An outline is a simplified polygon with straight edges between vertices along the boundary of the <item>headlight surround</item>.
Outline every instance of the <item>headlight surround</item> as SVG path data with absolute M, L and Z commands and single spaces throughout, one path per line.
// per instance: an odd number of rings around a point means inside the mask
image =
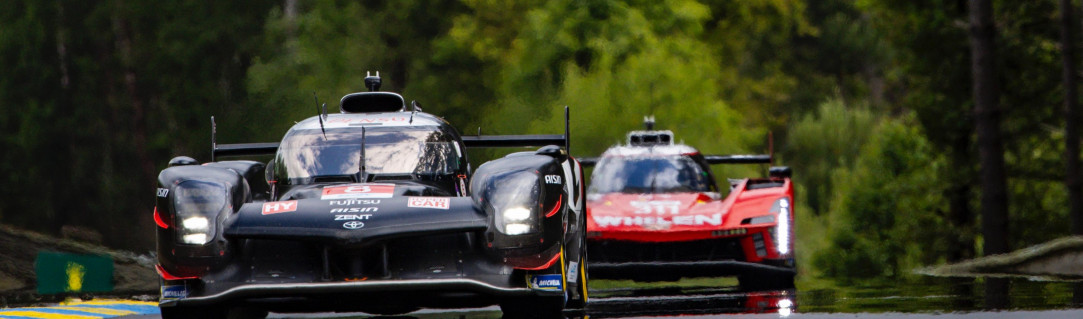
M 176 232 L 176 239 L 180 244 L 195 245 L 205 245 L 214 239 L 216 218 L 223 210 L 227 209 L 227 188 L 222 184 L 210 182 L 190 180 L 178 184 L 173 190 Z
M 521 235 L 532 234 L 541 232 L 539 225 L 539 208 L 540 188 L 538 175 L 528 172 L 516 172 L 501 178 L 498 184 L 494 186 L 488 198 L 495 212 L 495 223 L 497 230 L 506 235 Z

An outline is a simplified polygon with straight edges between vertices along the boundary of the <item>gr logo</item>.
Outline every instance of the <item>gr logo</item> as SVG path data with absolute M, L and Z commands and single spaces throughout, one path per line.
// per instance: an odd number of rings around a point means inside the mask
M 549 184 L 560 184 L 562 179 L 560 175 L 545 175 L 544 178 L 546 183 Z

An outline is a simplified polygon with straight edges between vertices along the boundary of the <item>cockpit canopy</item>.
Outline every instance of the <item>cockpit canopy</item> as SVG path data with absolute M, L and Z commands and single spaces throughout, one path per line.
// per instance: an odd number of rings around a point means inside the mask
M 714 192 L 718 191 L 707 163 L 703 156 L 693 148 L 683 145 L 653 145 L 651 146 L 615 146 L 605 152 L 595 167 L 591 177 L 591 185 L 588 193 L 594 194 L 607 193 L 664 193 L 687 192 Z
M 319 120 L 314 118 L 301 122 L 288 132 L 281 143 L 275 158 L 275 179 L 282 183 L 296 185 L 309 184 L 324 181 L 359 181 L 362 161 L 365 174 L 371 176 L 402 176 L 411 179 L 421 179 L 464 174 L 465 161 L 462 149 L 455 135 L 445 130 L 435 120 L 418 118 L 412 123 L 421 125 L 396 125 L 394 118 L 365 118 L 350 114 L 341 114 L 325 120 L 324 128 L 306 122 Z M 427 121 L 434 125 L 425 125 Z

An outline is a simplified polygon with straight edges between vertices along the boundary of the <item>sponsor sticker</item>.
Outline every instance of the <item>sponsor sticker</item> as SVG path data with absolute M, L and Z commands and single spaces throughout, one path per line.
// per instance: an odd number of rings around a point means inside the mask
M 370 214 L 359 214 L 361 215 L 353 214 L 350 214 L 346 215 L 334 215 L 336 221 L 340 221 L 363 220 L 368 220 L 370 219 L 372 215 Z
M 342 206 L 365 205 L 379 205 L 382 201 L 378 199 L 345 199 L 343 200 L 332 200 L 328 201 L 330 206 Z
M 681 202 L 679 201 L 663 200 L 652 200 L 650 201 L 630 201 L 629 204 L 636 208 L 634 214 L 648 214 L 667 215 L 665 214 L 674 215 L 679 214 Z
M 343 224 L 343 228 L 348 229 L 354 230 L 355 229 L 359 229 L 363 228 L 365 224 L 363 222 L 359 221 L 349 221 L 344 223 Z
M 379 208 L 377 207 L 346 207 L 342 208 L 332 208 L 329 212 L 335 214 L 350 213 L 360 213 L 373 212 L 377 212 Z
M 561 275 L 557 274 L 549 274 L 547 275 L 534 275 L 528 276 L 528 282 L 532 289 L 543 290 L 552 290 L 563 291 L 563 280 Z
M 297 210 L 298 204 L 296 200 L 291 200 L 289 201 L 265 202 L 262 207 L 262 215 L 267 215 L 290 212 L 293 212 Z
M 161 197 L 163 198 L 168 196 L 169 190 L 170 189 L 164 188 L 157 188 L 157 197 Z
M 717 213 L 710 215 L 692 215 L 670 216 L 615 216 L 593 215 L 592 217 L 600 228 L 627 226 L 641 226 L 650 229 L 667 229 L 674 225 L 701 226 L 705 225 L 718 226 L 722 225 L 722 213 Z
M 408 207 L 421 208 L 443 209 L 445 210 L 449 209 L 450 205 L 450 198 L 444 197 L 409 197 L 407 205 Z
M 188 292 L 185 285 L 174 285 L 172 286 L 161 286 L 160 291 L 161 300 L 172 300 L 183 299 L 188 296 Z
M 321 199 L 325 200 L 338 199 L 376 198 L 392 198 L 394 191 L 394 184 L 355 184 L 351 185 L 329 187 L 325 187 L 322 192 Z
M 577 270 L 578 272 L 578 263 L 573 261 L 569 263 L 568 269 L 568 273 L 570 277 L 568 278 L 568 282 L 572 283 L 576 283 L 576 282 L 578 275 Z
M 546 183 L 549 184 L 560 184 L 561 182 L 561 176 L 559 175 L 545 175 L 544 178 Z

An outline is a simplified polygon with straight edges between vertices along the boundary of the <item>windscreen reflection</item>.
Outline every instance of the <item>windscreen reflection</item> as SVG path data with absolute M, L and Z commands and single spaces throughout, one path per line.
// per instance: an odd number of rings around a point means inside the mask
M 704 192 L 709 191 L 710 184 L 707 172 L 703 171 L 692 159 L 682 156 L 655 156 L 635 157 L 616 156 L 603 158 L 598 164 L 592 176 L 591 187 L 589 193 L 656 193 L 679 192 Z
M 364 160 L 365 172 L 369 174 L 406 174 L 439 175 L 454 174 L 459 168 L 462 155 L 457 143 L 453 142 L 449 136 L 433 127 L 422 127 L 407 129 L 397 128 L 366 128 L 364 136 Z M 319 130 L 295 130 L 286 135 L 277 153 L 276 160 L 278 167 L 284 169 L 285 176 L 293 183 L 304 183 L 314 177 L 352 175 L 360 173 L 362 137 L 361 130 L 356 128 L 329 130 L 324 134 Z

